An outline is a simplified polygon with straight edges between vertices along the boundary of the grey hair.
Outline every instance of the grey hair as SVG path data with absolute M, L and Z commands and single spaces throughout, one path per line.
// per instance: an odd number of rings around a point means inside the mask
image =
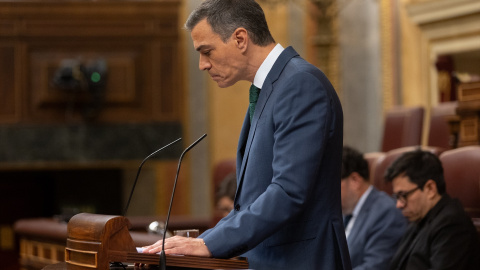
M 204 0 L 190 15 L 185 24 L 185 29 L 191 31 L 201 20 L 206 19 L 212 30 L 220 36 L 221 40 L 225 43 L 237 28 L 242 27 L 246 29 L 249 37 L 255 45 L 265 46 L 275 42 L 269 30 L 263 10 L 258 3 L 253 0 Z

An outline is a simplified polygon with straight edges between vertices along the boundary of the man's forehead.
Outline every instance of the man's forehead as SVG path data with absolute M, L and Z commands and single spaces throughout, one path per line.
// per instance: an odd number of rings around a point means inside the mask
M 194 48 L 198 51 L 201 49 L 205 48 L 208 46 L 212 47 L 217 42 L 221 41 L 220 36 L 212 30 L 211 26 L 208 23 L 206 19 L 203 19 L 193 28 L 191 32 L 191 36 L 193 41 Z
M 204 40 L 200 40 L 192 36 L 193 44 L 194 47 L 196 51 L 200 51 L 209 47 L 211 46 Z
M 392 183 L 394 190 L 398 189 L 398 191 L 405 191 L 402 189 L 409 188 L 412 186 L 415 186 L 416 184 L 410 181 L 410 178 L 404 174 L 401 174 L 393 179 Z

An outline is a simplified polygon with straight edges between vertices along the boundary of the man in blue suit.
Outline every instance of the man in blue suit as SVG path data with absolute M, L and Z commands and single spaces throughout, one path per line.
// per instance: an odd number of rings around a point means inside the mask
M 407 221 L 402 214 L 396 207 L 396 202 L 384 192 L 378 190 L 369 183 L 369 170 L 368 163 L 360 152 L 346 145 L 343 150 L 342 175 L 341 191 L 342 199 L 342 209 L 345 216 L 347 241 L 353 269 L 357 270 L 364 269 L 374 270 L 376 269 L 381 270 L 388 269 L 390 262 L 398 247 L 399 243 L 407 228 Z
M 343 116 L 341 106 L 335 90 L 321 71 L 301 58 L 292 47 L 285 48 L 276 43 L 270 33 L 261 7 L 254 0 L 205 0 L 187 19 L 186 28 L 190 31 L 195 49 L 200 53 L 199 68 L 206 71 L 220 87 L 228 87 L 241 80 L 252 82 L 250 101 L 239 140 L 237 155 L 237 189 L 233 210 L 214 227 L 195 239 L 176 237 L 168 238 L 165 244 L 165 254 L 180 254 L 226 258 L 240 255 L 248 258 L 250 269 L 312 269 L 351 269 L 347 245 L 343 226 L 340 196 L 340 177 L 343 137 Z M 146 252 L 157 252 L 161 250 L 161 242 L 146 248 Z M 258 96 L 255 88 L 261 88 Z

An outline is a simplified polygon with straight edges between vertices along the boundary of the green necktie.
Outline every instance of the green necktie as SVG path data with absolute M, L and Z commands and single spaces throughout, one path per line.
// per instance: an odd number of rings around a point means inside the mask
M 353 216 L 352 214 L 348 214 L 350 215 L 346 215 L 344 218 L 344 228 L 346 229 L 347 226 L 349 222 Z
M 249 95 L 249 108 L 250 124 L 252 121 L 253 117 L 255 108 L 258 98 L 260 90 L 261 89 L 252 84 L 250 88 Z

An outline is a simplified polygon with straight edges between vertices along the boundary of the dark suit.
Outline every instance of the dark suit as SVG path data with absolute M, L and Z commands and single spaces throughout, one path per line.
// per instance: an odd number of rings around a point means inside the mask
M 401 241 L 400 246 L 392 261 L 390 269 L 406 269 L 410 270 L 431 269 L 446 269 L 465 270 L 480 269 L 479 259 L 480 251 L 479 239 L 475 228 L 470 218 L 465 213 L 460 203 L 447 195 L 443 195 L 441 199 L 427 214 L 420 222 L 411 224 L 407 232 Z
M 267 269 L 350 269 L 350 263 L 342 220 L 340 196 L 340 174 L 342 158 L 343 130 L 343 116 L 340 103 L 335 91 L 328 80 L 322 72 L 298 56 L 294 49 L 290 47 L 282 52 L 267 76 L 261 90 L 253 119 L 251 124 L 247 113 L 240 136 L 237 155 L 237 191 L 234 210 L 214 227 L 201 236 L 214 257 L 229 257 L 240 255 L 248 257 L 251 268 L 258 270 Z
M 362 269 L 375 270 L 375 269 L 382 270 L 387 269 L 393 256 L 398 248 L 398 245 L 407 228 L 407 220 L 396 206 L 394 200 L 384 192 L 380 191 L 375 188 L 372 188 L 356 218 L 347 240 L 353 269 L 358 270 Z

